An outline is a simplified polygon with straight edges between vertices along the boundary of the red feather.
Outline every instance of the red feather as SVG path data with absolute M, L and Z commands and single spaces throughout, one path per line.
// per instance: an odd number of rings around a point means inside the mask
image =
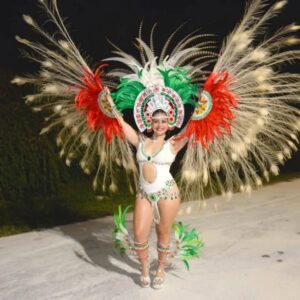
M 109 144 L 113 136 L 117 136 L 123 139 L 123 132 L 121 127 L 117 120 L 117 119 L 110 117 L 103 113 L 98 104 L 98 98 L 99 94 L 103 89 L 103 85 L 100 77 L 101 73 L 101 68 L 106 65 L 101 65 L 96 69 L 94 73 L 84 69 L 84 74 L 83 78 L 84 83 L 80 91 L 76 94 L 75 99 L 75 103 L 78 110 L 82 111 L 86 114 L 87 118 L 87 123 L 90 129 L 94 131 L 98 131 L 103 130 L 106 139 Z
M 238 105 L 236 98 L 230 91 L 228 87 L 229 83 L 228 77 L 228 72 L 222 72 L 217 74 L 211 73 L 204 85 L 204 90 L 210 93 L 213 102 L 211 111 L 209 113 L 205 118 L 197 120 L 190 120 L 187 125 L 185 132 L 179 136 L 180 139 L 184 137 L 190 138 L 193 136 L 195 142 L 200 142 L 205 148 L 209 148 L 209 144 L 217 137 L 221 137 L 225 134 L 231 134 L 231 123 L 234 118 L 234 115 L 232 109 L 237 107 Z

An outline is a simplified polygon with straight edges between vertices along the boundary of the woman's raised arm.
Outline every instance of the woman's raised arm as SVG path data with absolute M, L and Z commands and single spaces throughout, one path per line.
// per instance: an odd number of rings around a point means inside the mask
M 131 125 L 130 125 L 124 120 L 122 116 L 118 116 L 116 117 L 121 126 L 122 126 L 125 137 L 129 142 L 137 148 L 139 143 L 139 138 L 137 132 L 133 129 Z
M 172 136 L 170 139 L 171 147 L 173 152 L 177 154 L 187 143 L 188 142 L 188 138 L 187 137 L 181 138 L 176 138 L 179 137 L 186 129 L 186 125 L 176 136 Z
M 123 118 L 117 109 L 114 103 L 112 98 L 111 98 L 109 89 L 106 86 L 104 89 L 107 94 L 107 98 L 115 114 L 115 116 L 119 123 L 122 127 L 124 134 L 125 137 L 129 142 L 130 143 L 136 147 L 138 147 L 139 141 L 138 133 L 132 128 L 132 126 L 127 123 Z

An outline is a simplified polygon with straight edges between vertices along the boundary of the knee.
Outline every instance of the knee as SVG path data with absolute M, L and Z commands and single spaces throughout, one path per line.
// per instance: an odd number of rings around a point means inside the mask
M 171 231 L 167 230 L 161 228 L 158 228 L 157 231 L 158 242 L 162 244 L 163 245 L 164 243 L 164 245 L 169 243 L 170 237 L 170 232 Z
M 144 229 L 142 228 L 137 228 L 134 233 L 134 241 L 138 243 L 142 243 L 147 241 L 148 240 L 148 236 Z

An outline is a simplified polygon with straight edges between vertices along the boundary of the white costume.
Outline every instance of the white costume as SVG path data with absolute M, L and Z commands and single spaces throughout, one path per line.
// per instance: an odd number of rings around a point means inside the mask
M 170 141 L 168 140 L 164 143 L 160 150 L 155 153 L 151 155 L 147 154 L 145 150 L 145 139 L 141 139 L 138 147 L 136 156 L 139 165 L 140 179 L 139 181 L 140 185 L 140 191 L 137 198 L 146 197 L 151 203 L 153 208 L 154 220 L 158 224 L 160 220 L 159 211 L 157 204 L 160 199 L 168 200 L 172 200 L 178 198 L 178 192 L 170 192 L 170 190 L 176 183 L 172 176 L 170 172 L 170 165 L 174 162 L 176 155 L 172 153 L 170 146 Z M 150 183 L 144 179 L 143 174 L 143 167 L 144 163 L 151 163 L 155 168 L 156 173 L 154 181 Z

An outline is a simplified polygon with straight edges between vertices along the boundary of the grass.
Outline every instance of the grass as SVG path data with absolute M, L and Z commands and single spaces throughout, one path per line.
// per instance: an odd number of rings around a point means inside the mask
M 92 189 L 89 181 L 83 181 L 79 183 L 62 186 L 57 195 L 50 197 L 32 197 L 24 203 L 18 203 L 8 204 L 0 201 L 0 237 L 36 230 L 97 218 L 113 214 L 117 209 L 120 204 L 124 207 L 134 203 L 134 195 L 130 195 L 126 193 L 116 195 L 112 197 L 95 195 Z M 268 184 L 274 184 L 281 181 L 289 181 L 300 177 L 300 172 L 284 173 L 276 177 L 272 177 Z
M 120 204 L 124 207 L 134 202 L 134 195 L 130 195 L 125 193 L 111 197 L 105 196 L 98 196 L 93 192 L 90 181 L 84 181 L 80 183 L 66 185 L 62 186 L 56 196 L 48 197 L 32 197 L 24 202 L 16 203 L 4 203 L 0 198 L 0 237 L 21 233 L 33 230 L 46 228 L 97 218 L 113 214 L 117 209 Z

